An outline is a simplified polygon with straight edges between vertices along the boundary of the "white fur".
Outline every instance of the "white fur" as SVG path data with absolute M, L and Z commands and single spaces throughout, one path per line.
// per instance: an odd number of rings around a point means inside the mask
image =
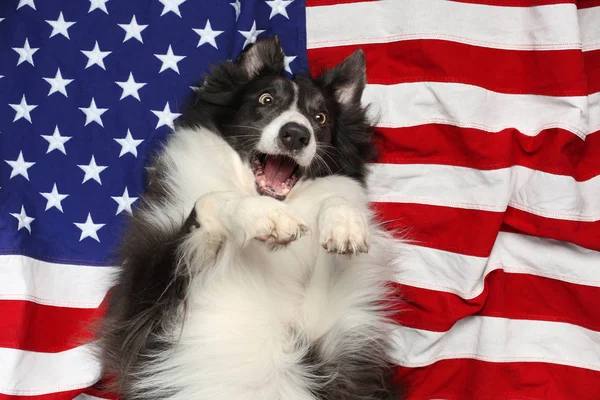
M 183 220 L 195 206 L 201 226 L 192 233 L 186 244 L 186 255 L 195 263 L 205 262 L 211 246 L 219 246 L 219 256 L 211 267 L 204 266 L 191 285 L 187 301 L 187 320 L 176 334 L 177 346 L 173 353 L 157 355 L 156 363 L 147 366 L 144 375 L 150 377 L 138 384 L 138 389 L 184 387 L 178 394 L 163 397 L 172 400 L 315 400 L 310 391 L 311 380 L 300 362 L 308 347 L 296 345 L 299 331 L 310 342 L 320 338 L 327 344 L 327 356 L 333 357 L 340 346 L 359 349 L 376 335 L 385 334 L 387 324 L 374 308 L 365 307 L 365 303 L 374 303 L 384 298 L 386 282 L 391 278 L 389 238 L 378 230 L 372 222 L 365 190 L 356 182 L 343 176 L 332 176 L 310 181 L 302 180 L 292 189 L 285 203 L 256 193 L 253 173 L 228 144 L 208 130 L 180 130 L 171 136 L 162 158 L 170 165 L 168 183 L 170 190 L 177 195 L 177 202 L 151 211 L 145 216 L 161 226 L 168 220 Z M 353 249 L 358 254 L 351 257 L 327 252 L 321 245 L 329 242 L 333 250 Z M 273 252 L 263 240 L 293 241 L 285 248 Z M 349 330 L 353 330 L 352 341 L 340 340 Z

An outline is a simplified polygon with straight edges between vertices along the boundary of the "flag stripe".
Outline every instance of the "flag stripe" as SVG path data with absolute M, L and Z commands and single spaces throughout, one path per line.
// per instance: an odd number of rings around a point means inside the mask
M 509 206 L 504 213 L 413 203 L 394 203 L 378 202 L 371 205 L 390 230 L 404 236 L 409 235 L 411 243 L 440 250 L 478 257 L 488 257 L 499 230 L 523 234 L 568 242 L 591 250 L 600 251 L 600 221 L 590 222 L 558 220 L 541 217 Z
M 568 176 L 550 174 L 520 166 L 493 170 L 479 170 L 461 167 L 429 164 L 372 164 L 369 182 L 372 200 L 378 202 L 394 202 L 426 204 L 493 211 L 505 211 L 507 205 L 541 216 L 558 219 L 578 221 L 600 221 L 600 176 L 579 182 Z
M 592 178 L 600 173 L 600 158 L 596 156 L 600 149 L 600 135 L 588 135 L 585 141 L 564 130 L 557 128 L 544 130 L 535 136 L 524 135 L 511 127 L 492 134 L 475 128 L 464 128 L 451 125 L 435 124 L 427 124 L 402 128 L 378 128 L 374 138 L 379 150 L 379 162 L 389 164 L 441 164 L 485 170 L 501 169 L 517 165 L 551 174 L 572 176 L 576 181 L 584 181 Z
M 443 360 L 423 368 L 398 368 L 398 379 L 408 382 L 410 386 L 406 400 L 430 400 L 434 399 L 455 400 L 475 400 L 508 399 L 531 400 L 535 399 L 552 400 L 578 399 L 583 400 L 595 400 L 600 390 L 600 381 L 596 372 L 587 369 L 570 367 L 554 364 L 534 362 L 510 362 L 496 363 L 470 359 Z
M 61 307 L 42 305 L 30 301 L 12 300 L 0 301 L 0 347 L 4 347 L 39 352 L 59 352 L 74 348 L 82 344 L 84 340 L 91 339 L 90 328 L 101 314 L 101 309 Z
M 508 207 L 504 215 L 503 226 L 505 230 L 509 227 L 516 231 L 531 235 L 573 243 L 577 245 L 591 250 L 600 251 L 600 221 L 589 222 L 579 221 L 568 221 L 557 219 L 551 219 L 535 215 L 512 207 Z
M 600 92 L 600 50 L 596 50 L 583 53 L 584 57 L 584 61 L 586 70 L 586 74 L 588 77 L 588 82 L 589 92 Z
M 112 275 L 115 271 L 115 267 L 101 267 L 51 263 L 20 255 L 0 255 L 0 262 L 3 278 L 0 282 L 0 300 L 25 300 L 47 305 L 62 307 L 85 308 L 96 309 L 101 303 L 108 288 L 111 284 Z
M 421 39 L 442 39 L 491 48 L 522 50 L 543 50 L 582 49 L 577 11 L 571 4 L 562 4 L 551 6 L 527 7 L 486 7 L 463 3 L 442 1 L 405 0 L 400 2 L 393 0 L 339 5 L 332 7 L 307 7 L 307 44 L 309 49 L 371 43 L 386 43 L 395 41 Z
M 465 299 L 472 299 L 483 293 L 485 276 L 494 270 L 501 269 L 508 273 L 528 274 L 586 286 L 600 287 L 600 253 L 577 246 L 552 240 L 509 232 L 499 232 L 495 243 L 489 258 L 466 255 L 410 244 L 401 245 L 400 249 L 403 256 L 398 262 L 398 272 L 394 279 L 397 283 L 427 289 L 452 293 Z
M 309 61 L 314 75 L 325 66 L 330 67 L 337 64 L 354 51 L 360 48 L 364 51 L 369 66 L 368 81 L 372 84 L 391 84 L 426 81 L 462 83 L 477 86 L 500 93 L 533 94 L 552 96 L 580 96 L 589 94 L 582 56 L 579 50 L 538 51 L 508 50 L 489 48 L 442 40 L 429 39 L 427 40 L 407 40 L 388 43 L 361 44 L 330 48 L 316 48 L 309 53 Z
M 583 45 L 583 51 L 600 50 L 600 33 L 598 29 L 598 21 L 600 21 L 600 4 L 599 6 L 586 8 L 578 10 L 578 16 L 580 28 L 581 41 Z
M 600 331 L 600 288 L 598 287 L 566 283 L 558 280 L 526 274 L 509 273 L 502 270 L 493 270 L 485 278 L 485 287 L 480 295 L 470 299 L 465 299 L 455 294 L 402 285 L 398 286 L 398 291 L 406 302 L 395 319 L 404 326 L 426 330 L 443 332 L 449 330 L 459 321 L 472 315 L 518 319 L 550 321 L 568 323 L 596 331 Z
M 0 393 L 10 395 L 30 396 L 69 391 L 87 387 L 93 385 L 100 376 L 100 366 L 91 356 L 88 346 L 82 346 L 69 350 L 56 353 L 42 353 L 4 348 L 0 348 Z
M 578 0 L 450 0 L 455 2 L 466 3 L 477 5 L 485 5 L 507 7 L 527 7 L 548 5 L 563 4 L 575 4 Z
M 81 389 L 72 390 L 47 394 L 39 395 L 10 395 L 0 394 L 0 400 L 63 400 L 84 399 L 78 396 L 85 389 L 81 388 Z
M 502 318 L 472 316 L 457 322 L 448 332 L 436 332 L 398 326 L 394 331 L 395 346 L 393 355 L 399 364 L 406 367 L 422 367 L 444 359 L 470 358 L 494 363 L 501 362 L 544 362 L 583 368 L 600 371 L 600 353 L 592 350 L 600 347 L 600 333 L 566 323 L 525 320 L 513 320 Z
M 513 95 L 494 92 L 475 86 L 456 83 L 424 82 L 416 82 L 392 85 L 367 85 L 363 98 L 365 102 L 373 104 L 371 115 L 378 120 L 377 127 L 402 127 L 436 123 L 475 128 L 491 132 L 496 132 L 509 128 L 514 128 L 527 135 L 535 135 L 546 129 L 561 128 L 569 131 L 582 138 L 593 131 L 588 128 L 600 122 L 600 116 L 588 112 L 588 103 L 596 104 L 598 95 L 563 97 L 528 95 Z
M 104 400 L 105 398 L 98 397 L 90 395 L 83 393 L 85 394 L 81 394 L 73 400 Z
M 308 7 L 323 6 L 327 6 L 343 4 L 354 3 L 365 2 L 378 1 L 380 0 L 306 0 L 306 6 Z
M 599 7 L 600 5 L 600 0 L 577 0 L 577 7 L 581 9 L 595 7 Z
M 421 246 L 478 257 L 487 257 L 490 253 L 503 219 L 503 213 L 497 212 L 413 203 L 401 203 L 377 202 L 372 204 L 372 208 L 376 211 L 387 228 L 402 235 L 407 235 L 411 243 Z M 473 236 L 469 234 L 475 229 L 479 235 Z M 407 228 L 409 232 L 404 232 Z

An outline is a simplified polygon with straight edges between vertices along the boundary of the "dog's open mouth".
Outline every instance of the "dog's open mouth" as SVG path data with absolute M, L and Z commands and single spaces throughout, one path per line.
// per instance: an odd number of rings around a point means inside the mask
M 251 161 L 252 166 L 255 177 L 257 191 L 262 195 L 266 195 L 280 200 L 284 200 L 298 179 L 297 172 L 299 167 L 292 158 L 282 155 L 273 155 L 261 154 L 253 157 Z

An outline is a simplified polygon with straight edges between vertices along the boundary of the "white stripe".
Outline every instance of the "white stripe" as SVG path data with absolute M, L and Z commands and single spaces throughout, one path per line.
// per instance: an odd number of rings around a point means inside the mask
M 395 348 L 393 354 L 399 365 L 410 367 L 420 367 L 432 364 L 440 360 L 465 358 L 493 362 L 543 362 L 583 368 L 600 371 L 600 352 L 596 351 L 600 346 L 600 333 L 566 323 L 525 320 L 512 320 L 501 318 L 475 316 L 458 321 L 448 332 L 436 332 L 400 327 L 394 330 Z
M 113 267 L 99 267 L 51 263 L 20 255 L 0 255 L 0 269 L 1 273 L 0 286 L 0 300 L 26 300 L 42 304 L 63 307 L 88 308 L 98 308 L 112 282 L 112 274 L 117 270 Z
M 502 270 L 507 272 L 533 275 L 588 286 L 600 287 L 600 253 L 568 243 L 537 237 L 504 232 L 499 233 L 489 258 L 471 256 L 414 245 L 402 245 L 402 258 L 398 260 L 395 281 L 410 286 L 456 294 L 464 299 L 472 299 L 483 293 L 485 277 L 494 270 Z
M 583 44 L 583 50 L 586 51 L 596 50 L 600 49 L 600 6 L 598 7 L 594 7 L 578 10 L 579 23 L 581 34 L 581 40 Z
M 415 82 L 390 85 L 367 85 L 363 97 L 363 102 L 372 104 L 374 117 L 379 116 L 377 125 L 383 127 L 404 127 L 435 123 L 474 128 L 492 132 L 496 132 L 508 128 L 515 128 L 527 135 L 537 135 L 541 130 L 556 127 L 565 129 L 583 138 L 589 131 L 588 96 L 573 96 L 569 97 L 511 94 L 498 93 L 476 86 L 457 83 L 431 82 Z
M 318 48 L 367 43 L 385 43 L 404 40 L 425 39 L 441 39 L 491 48 L 522 50 L 581 49 L 578 19 L 575 4 L 563 4 L 534 7 L 494 7 L 439 0 L 384 0 L 379 1 L 307 8 L 307 34 L 308 48 Z
M 540 216 L 557 219 L 592 222 L 600 220 L 600 175 L 579 183 L 570 176 L 552 174 L 520 166 L 493 170 L 481 170 L 463 167 L 432 164 L 371 164 L 371 172 L 368 182 L 372 201 L 415 203 L 500 212 L 505 211 L 508 205 Z
M 92 357 L 88 346 L 81 346 L 67 351 L 56 353 L 43 353 L 4 348 L 0 348 L 0 394 L 31 396 L 72 390 L 89 387 L 97 382 L 101 375 L 101 367 Z
M 589 133 L 593 133 L 600 130 L 600 92 L 589 95 L 588 98 L 589 120 L 589 124 L 590 128 L 588 130 Z

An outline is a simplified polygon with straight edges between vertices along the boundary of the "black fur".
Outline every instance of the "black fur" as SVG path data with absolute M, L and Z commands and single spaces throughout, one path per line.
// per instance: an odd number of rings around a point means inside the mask
M 190 276 L 177 273 L 178 251 L 187 234 L 199 226 L 193 212 L 186 220 L 176 221 L 160 229 L 147 221 L 135 217 L 135 213 L 124 236 L 119 259 L 123 266 L 117 278 L 118 284 L 112 291 L 106 317 L 99 328 L 100 348 L 99 356 L 109 376 L 117 377 L 115 384 L 107 388 L 118 393 L 123 400 L 140 399 L 153 400 L 149 396 L 132 393 L 131 384 L 155 351 L 168 349 L 170 345 L 156 338 L 178 334 L 168 330 L 182 318 Z M 284 56 L 277 38 L 260 39 L 233 62 L 227 62 L 215 67 L 193 94 L 178 123 L 178 127 L 202 126 L 221 134 L 235 150 L 248 158 L 260 136 L 260 131 L 277 113 L 278 107 L 283 108 L 290 103 L 290 81 L 282 77 Z M 306 116 L 326 111 L 329 122 L 324 125 L 312 122 L 318 141 L 317 152 L 326 163 L 315 163 L 300 172 L 306 178 L 322 177 L 331 174 L 343 174 L 364 183 L 366 176 L 366 162 L 373 160 L 376 154 L 370 140 L 372 129 L 360 100 L 365 84 L 365 56 L 359 51 L 332 70 L 314 79 L 306 76 L 293 78 L 299 87 L 299 106 Z M 315 343 L 303 363 L 317 376 L 328 376 L 335 371 L 338 375 L 334 380 L 322 382 L 315 394 L 322 400 L 398 400 L 391 383 L 391 370 L 382 366 L 384 345 L 374 342 L 372 347 L 340 353 L 336 366 L 324 364 L 319 358 L 319 343 Z M 139 209 L 162 204 L 174 195 L 162 186 L 164 166 L 160 165 L 160 159 L 154 158 L 148 169 L 148 185 Z M 276 95 L 277 103 L 267 112 L 256 105 L 255 99 L 266 89 Z M 342 91 L 346 95 L 340 102 Z M 253 121 L 249 129 L 247 121 Z

